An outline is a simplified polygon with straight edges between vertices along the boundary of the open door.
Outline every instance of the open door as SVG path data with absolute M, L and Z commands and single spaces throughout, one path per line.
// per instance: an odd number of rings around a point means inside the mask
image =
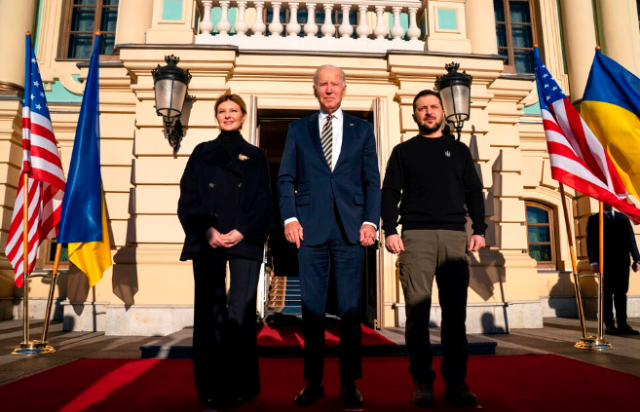
M 383 322 L 383 261 L 382 244 L 379 240 L 375 245 L 365 249 L 365 257 L 363 279 L 363 283 L 364 323 L 377 329 L 381 329 Z M 381 125 L 382 111 L 380 98 L 374 98 L 372 105 L 372 115 L 370 120 L 373 124 L 376 143 L 376 150 L 378 154 L 378 159 L 379 169 L 383 171 L 383 160 L 381 154 L 382 129 Z M 379 237 L 383 236 L 381 229 L 381 222 L 377 222 L 379 230 Z

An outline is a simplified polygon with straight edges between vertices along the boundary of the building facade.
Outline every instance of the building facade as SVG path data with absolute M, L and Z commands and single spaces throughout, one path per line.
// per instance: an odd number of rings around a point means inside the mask
M 249 115 L 242 132 L 246 139 L 267 151 L 272 174 L 277 174 L 288 123 L 318 109 L 312 90 L 314 70 L 321 64 L 333 64 L 345 69 L 348 87 L 342 108 L 374 123 L 381 174 L 394 145 L 418 133 L 411 116 L 413 98 L 418 91 L 433 87 L 436 77 L 445 74 L 444 65 L 453 61 L 473 77 L 471 118 L 465 124 L 461 139 L 470 146 L 484 188 L 488 247 L 471 256 L 472 268 L 467 327 L 470 332 L 508 332 L 509 328 L 541 328 L 543 316 L 576 315 L 566 223 L 557 182 L 552 179 L 535 87 L 531 57 L 537 43 L 547 67 L 574 103 L 580 103 L 596 45 L 636 75 L 640 74 L 639 2 L 633 0 L 336 0 L 329 3 L 222 0 L 0 0 L 0 54 L 4 60 L 0 73 L 0 250 L 4 252 L 18 183 L 21 160 L 21 102 L 24 79 L 24 32 L 31 31 L 63 165 L 68 170 L 94 31 L 103 32 L 100 75 L 101 163 L 114 265 L 94 288 L 89 288 L 85 276 L 72 267 L 62 273 L 56 289 L 55 313 L 68 330 L 102 330 L 114 335 L 164 335 L 193 324 L 193 277 L 190 263 L 178 262 L 184 236 L 176 215 L 179 179 L 194 146 L 218 135 L 212 104 L 223 93 L 239 93 L 249 105 Z M 404 304 L 398 277 L 397 258 L 382 248 L 368 251 L 363 315 L 379 328 L 404 325 Z M 164 137 L 162 118 L 156 115 L 151 71 L 173 53 L 193 76 L 181 117 L 186 135 L 176 156 Z M 585 231 L 587 217 L 598 210 L 598 203 L 567 188 L 568 219 L 575 235 L 580 272 L 588 272 Z M 0 320 L 21 316 L 21 291 L 14 286 L 12 268 L 4 255 L 0 255 Z M 30 279 L 31 317 L 42 317 L 50 280 L 44 275 Z M 631 276 L 629 316 L 640 316 L 640 278 Z M 41 246 L 37 275 L 50 272 L 52 241 Z M 587 304 L 594 307 L 592 279 L 583 280 Z M 439 325 L 441 315 L 435 298 L 432 320 Z

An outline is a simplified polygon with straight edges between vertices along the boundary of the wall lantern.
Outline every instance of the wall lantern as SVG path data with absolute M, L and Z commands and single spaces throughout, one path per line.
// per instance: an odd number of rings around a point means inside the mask
M 154 85 L 156 108 L 157 115 L 163 117 L 165 134 L 175 155 L 178 152 L 183 134 L 181 123 L 179 119 L 182 111 L 183 105 L 187 92 L 188 85 L 192 77 L 188 70 L 181 69 L 177 65 L 179 58 L 173 55 L 164 57 L 167 64 L 167 66 L 159 66 L 151 72 L 154 80 Z
M 459 63 L 453 63 L 444 65 L 448 73 L 437 78 L 434 85 L 439 92 L 443 102 L 445 115 L 447 122 L 452 123 L 457 132 L 457 137 L 460 141 L 461 131 L 465 121 L 470 118 L 470 90 L 473 77 L 464 71 L 462 73 L 458 72 Z

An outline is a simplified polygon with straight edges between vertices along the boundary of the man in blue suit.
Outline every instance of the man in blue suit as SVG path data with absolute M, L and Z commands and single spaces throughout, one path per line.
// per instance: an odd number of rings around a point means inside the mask
M 338 67 L 327 65 L 318 68 L 314 76 L 314 93 L 320 104 L 320 112 L 290 124 L 278 179 L 279 203 L 287 240 L 298 247 L 305 342 L 304 359 L 304 374 L 307 384 L 294 399 L 297 406 L 308 406 L 325 393 L 322 384 L 324 356 L 325 314 L 331 267 L 334 271 L 341 322 L 339 357 L 341 388 L 340 393 L 346 407 L 359 407 L 363 399 L 354 382 L 362 376 L 361 362 L 360 297 L 364 247 L 374 245 L 380 214 L 380 181 L 374 134 L 370 124 L 358 118 L 345 114 L 340 107 L 346 88 L 344 72 Z

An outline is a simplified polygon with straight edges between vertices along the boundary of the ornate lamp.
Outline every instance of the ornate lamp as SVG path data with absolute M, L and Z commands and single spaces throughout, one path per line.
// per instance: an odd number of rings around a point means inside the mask
M 460 141 L 461 131 L 465 121 L 470 118 L 470 90 L 473 77 L 464 71 L 461 73 L 457 71 L 460 65 L 453 62 L 444 66 L 448 73 L 436 78 L 435 87 L 439 92 L 443 102 L 445 115 L 447 122 L 452 123 L 457 132 L 457 137 Z
M 186 96 L 188 85 L 192 77 L 188 70 L 181 69 L 177 65 L 179 58 L 173 55 L 164 57 L 167 65 L 161 67 L 159 64 L 156 69 L 152 70 L 152 74 L 154 81 L 154 85 L 156 108 L 157 115 L 163 117 L 165 134 L 168 140 L 170 145 L 174 150 L 174 155 L 178 152 L 183 135 L 182 126 L 179 118 L 181 114 L 184 101 Z

